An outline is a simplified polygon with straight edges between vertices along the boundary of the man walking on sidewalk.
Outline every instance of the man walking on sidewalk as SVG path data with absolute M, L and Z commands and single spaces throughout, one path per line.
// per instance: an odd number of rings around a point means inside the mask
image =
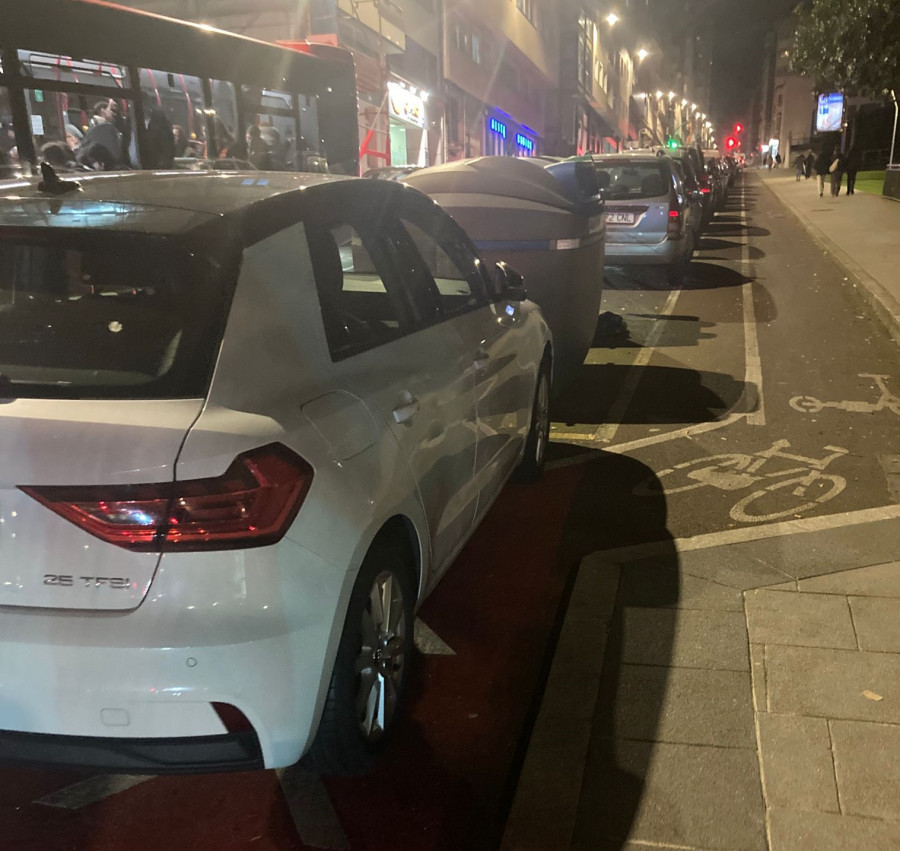
M 823 197 L 826 178 L 829 177 L 829 170 L 832 159 L 831 150 L 823 150 L 816 156 L 814 167 L 816 172 L 819 191 L 819 197 Z
M 861 152 L 858 147 L 854 145 L 849 150 L 846 157 L 846 165 L 847 185 L 846 194 L 851 195 L 855 194 L 855 184 L 857 176 L 861 163 Z

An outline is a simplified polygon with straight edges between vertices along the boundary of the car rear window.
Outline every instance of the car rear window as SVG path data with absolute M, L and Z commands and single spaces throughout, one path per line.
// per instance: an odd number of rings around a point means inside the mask
M 220 340 L 225 311 L 225 290 L 218 264 L 177 237 L 101 232 L 0 228 L 0 397 L 65 398 L 185 398 L 205 395 Z
M 605 194 L 608 199 L 627 199 L 632 200 L 659 197 L 667 194 L 670 186 L 670 178 L 665 166 L 656 162 L 629 162 L 601 161 L 597 163 L 597 172 L 604 172 L 609 175 L 609 184 Z

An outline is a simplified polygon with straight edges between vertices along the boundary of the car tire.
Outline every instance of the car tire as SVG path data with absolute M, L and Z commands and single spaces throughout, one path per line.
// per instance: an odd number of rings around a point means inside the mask
M 364 561 L 352 591 L 322 716 L 314 742 L 302 761 L 303 767 L 320 774 L 335 776 L 356 776 L 367 773 L 374 767 L 400 711 L 407 673 L 412 655 L 415 593 L 408 557 L 404 548 L 393 541 L 376 539 Z
M 550 413 L 550 367 L 549 358 L 545 355 L 540 367 L 536 385 L 530 425 L 523 456 L 513 475 L 513 481 L 520 483 L 532 483 L 539 479 L 544 467 L 547 447 L 549 439 Z

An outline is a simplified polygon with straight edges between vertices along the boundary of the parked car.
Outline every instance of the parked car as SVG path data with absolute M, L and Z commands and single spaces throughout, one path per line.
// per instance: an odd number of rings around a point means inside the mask
M 670 284 L 679 285 L 683 282 L 695 246 L 694 211 L 689 193 L 684 184 L 675 161 L 667 156 L 628 153 L 594 156 L 595 166 L 608 187 L 604 190 L 606 225 L 606 264 L 613 266 L 639 266 L 651 265 L 664 267 Z
M 415 608 L 448 568 L 513 472 L 527 480 L 540 473 L 547 441 L 553 350 L 549 329 L 515 273 L 501 264 L 489 272 L 466 235 L 438 204 L 397 182 L 280 172 L 99 174 L 61 183 L 49 170 L 43 179 L 0 184 L 0 437 L 4 450 L 0 481 L 0 759 L 134 773 L 285 767 L 304 756 L 315 770 L 342 774 L 369 767 L 397 716 L 410 659 Z
M 691 195 L 695 214 L 694 219 L 695 231 L 697 235 L 707 228 L 714 214 L 713 188 L 709 176 L 705 170 L 703 159 L 699 150 L 692 147 L 685 146 L 672 149 L 663 149 L 664 153 L 674 159 L 679 163 L 682 170 L 685 187 Z

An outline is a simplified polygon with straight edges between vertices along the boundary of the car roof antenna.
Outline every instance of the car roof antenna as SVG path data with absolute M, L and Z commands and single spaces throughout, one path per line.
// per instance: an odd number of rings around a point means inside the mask
M 37 186 L 39 191 L 55 195 L 59 195 L 81 190 L 81 184 L 76 181 L 61 179 L 50 163 L 44 161 L 39 164 L 43 180 Z

